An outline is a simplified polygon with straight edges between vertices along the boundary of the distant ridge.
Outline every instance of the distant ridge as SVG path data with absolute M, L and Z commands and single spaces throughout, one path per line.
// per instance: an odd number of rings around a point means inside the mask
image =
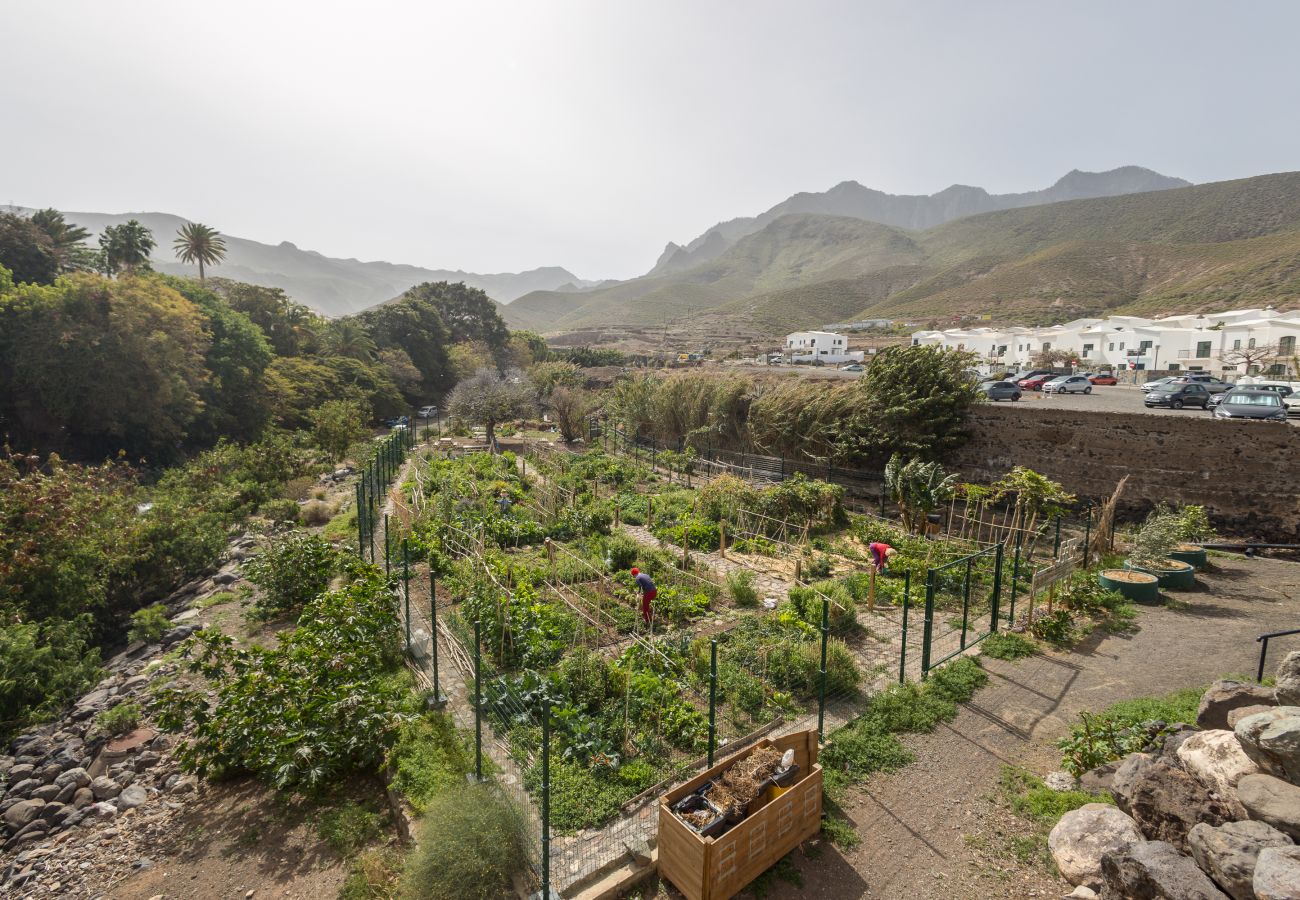
M 758 231 L 779 217 L 797 212 L 850 217 L 911 230 L 926 230 L 960 218 L 995 211 L 1074 200 L 1188 187 L 1190 182 L 1136 166 L 1126 166 L 1103 172 L 1070 171 L 1045 190 L 994 195 L 977 186 L 953 185 L 933 195 L 893 195 L 865 187 L 855 181 L 845 181 L 822 193 L 797 193 L 757 216 L 733 219 L 716 225 L 684 246 L 669 243 L 649 275 L 681 271 L 719 256 L 741 238 Z
M 521 296 L 537 290 L 579 290 L 593 285 L 561 267 L 544 267 L 518 273 L 483 274 L 452 270 L 433 270 L 421 267 L 378 261 L 331 258 L 315 251 L 303 250 L 288 241 L 273 245 L 225 234 L 227 256 L 224 263 L 207 271 L 213 275 L 284 290 L 292 298 L 328 316 L 344 316 L 392 299 L 416 284 L 432 281 L 462 282 L 485 291 L 493 299 L 505 305 Z M 108 214 L 64 211 L 66 219 L 91 231 L 93 244 L 105 227 L 136 219 L 152 231 L 157 242 L 152 261 L 155 270 L 171 274 L 197 275 L 197 267 L 182 264 L 172 255 L 172 241 L 177 230 L 189 220 L 169 213 Z M 0 211 L 29 215 L 33 210 L 20 207 L 0 207 Z

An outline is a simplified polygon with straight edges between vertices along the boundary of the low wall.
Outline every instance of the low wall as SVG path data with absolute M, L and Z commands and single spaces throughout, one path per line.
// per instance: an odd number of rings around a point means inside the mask
M 1204 414 L 1168 415 L 1087 412 L 1045 408 L 1021 409 L 988 404 L 974 409 L 971 441 L 945 461 L 969 480 L 990 481 L 1000 477 L 1015 465 L 1027 466 L 1057 481 L 1082 498 L 1105 500 L 1123 475 L 1130 475 L 1120 507 L 1125 514 L 1140 516 L 1160 501 L 1203 504 L 1224 534 L 1270 541 L 1300 543 L 1300 429 L 1286 424 L 1217 421 Z

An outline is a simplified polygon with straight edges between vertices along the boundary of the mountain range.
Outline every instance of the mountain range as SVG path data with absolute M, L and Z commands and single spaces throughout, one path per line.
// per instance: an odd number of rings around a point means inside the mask
M 996 196 L 973 189 L 951 189 L 928 198 L 891 198 L 855 185 L 791 198 L 760 216 L 718 225 L 681 249 L 693 257 L 678 264 L 670 254 L 647 275 L 611 286 L 576 293 L 538 292 L 519 298 L 504 311 L 509 324 L 555 335 L 613 327 L 688 330 L 722 325 L 767 335 L 839 321 L 882 317 L 924 322 L 980 314 L 1005 322 L 1042 323 L 1109 313 L 1185 312 L 1232 306 L 1300 306 L 1300 173 L 1283 173 L 1196 186 L 1130 166 L 1109 174 L 1071 173 L 1045 192 Z M 962 205 L 938 200 L 945 195 L 1008 208 L 962 215 Z M 948 220 L 922 229 L 896 223 L 930 223 L 935 217 Z M 1082 191 L 1101 195 L 1082 199 L 1060 199 Z
M 523 295 L 538 290 L 574 290 L 593 285 L 561 267 L 545 267 L 517 273 L 481 274 L 383 262 L 334 258 L 285 242 L 275 245 L 223 234 L 227 249 L 226 260 L 216 268 L 209 267 L 210 274 L 259 285 L 282 288 L 290 297 L 330 317 L 350 314 L 394 298 L 415 284 L 433 281 L 462 282 L 482 290 L 499 303 L 506 304 Z M 172 254 L 172 239 L 187 219 L 167 213 L 106 214 L 65 211 L 65 219 L 92 232 L 92 245 L 105 227 L 136 219 L 152 231 L 157 244 L 151 263 L 157 271 L 179 275 L 197 276 L 197 267 L 180 263 Z M 0 210 L 29 215 L 33 210 L 5 206 Z

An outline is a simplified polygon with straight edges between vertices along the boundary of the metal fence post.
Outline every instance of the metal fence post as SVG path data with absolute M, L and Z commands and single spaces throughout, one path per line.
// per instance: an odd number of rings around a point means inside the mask
M 481 668 L 481 623 L 476 619 L 474 627 L 475 647 L 474 664 L 475 700 L 475 781 L 482 781 L 482 721 Z
M 403 537 L 402 542 L 403 589 L 405 620 L 405 631 L 408 654 L 410 652 L 411 634 L 411 617 L 409 583 L 410 576 L 409 567 L 409 545 L 407 537 Z
M 935 586 L 934 581 L 935 569 L 928 569 L 927 574 L 925 608 L 924 614 L 923 637 L 921 668 L 921 677 L 924 681 L 928 676 L 931 654 L 931 641 L 933 628 L 934 596 Z
M 713 766 L 716 741 L 716 699 L 717 677 L 717 639 L 712 639 L 711 644 L 710 677 L 709 712 L 708 751 L 707 758 L 709 767 Z
M 551 900 L 550 855 L 550 772 L 549 762 L 550 752 L 550 700 L 544 698 L 542 705 L 542 795 L 541 799 L 542 839 L 542 900 Z
M 430 560 L 430 591 L 431 657 L 433 688 L 433 705 L 440 706 L 445 703 L 440 687 L 439 659 L 438 654 L 437 608 L 436 591 L 436 577 L 433 559 L 431 555 Z
M 900 654 L 899 679 L 900 684 L 904 682 L 906 677 L 908 614 L 910 603 L 910 581 L 911 573 L 909 569 L 904 574 L 904 589 L 903 608 L 901 628 L 902 633 L 901 637 Z
M 370 561 L 373 565 L 376 561 L 375 528 L 376 515 L 377 517 L 375 500 L 373 494 L 368 499 L 367 504 L 368 508 L 366 514 L 368 539 L 370 555 Z
M 359 480 L 356 486 L 357 535 L 359 556 L 364 559 L 365 553 L 364 534 L 363 491 L 362 485 Z
M 390 553 L 389 518 L 389 514 L 384 513 L 384 543 L 385 565 L 385 572 L 386 576 L 391 576 Z
M 1089 502 L 1086 512 L 1085 534 L 1083 548 L 1083 553 L 1084 567 L 1087 568 L 1090 564 L 1090 544 L 1091 522 L 1091 516 L 1092 504 Z
M 973 556 L 968 556 L 966 562 L 966 569 L 963 587 L 963 600 L 962 623 L 960 642 L 959 647 L 964 650 L 966 646 L 968 625 L 970 594 L 970 588 L 973 560 Z
M 1002 582 L 1002 570 L 1004 559 L 1004 552 L 1005 542 L 998 543 L 995 553 L 995 566 L 993 590 L 991 606 L 991 632 L 997 633 L 999 627 L 1000 607 L 1000 597 Z
M 822 635 L 819 698 L 818 725 L 818 738 L 822 738 L 824 734 L 824 720 L 827 674 L 826 662 L 829 631 L 829 600 L 823 598 L 822 607 L 822 624 L 821 629 Z

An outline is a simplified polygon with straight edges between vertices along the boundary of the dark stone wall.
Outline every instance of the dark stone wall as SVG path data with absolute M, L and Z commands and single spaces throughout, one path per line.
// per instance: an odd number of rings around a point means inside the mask
M 1286 424 L 1218 421 L 1204 414 L 1166 415 L 1091 412 L 1041 408 L 1019 409 L 991 405 L 977 406 L 972 416 L 972 441 L 948 458 L 947 464 L 971 481 L 993 481 L 1016 465 L 1024 465 L 1058 481 L 1082 498 L 1105 500 L 1125 473 L 1130 476 L 1120 508 L 1128 516 L 1141 516 L 1158 502 L 1204 504 L 1218 528 L 1226 535 L 1300 544 L 1300 428 Z

